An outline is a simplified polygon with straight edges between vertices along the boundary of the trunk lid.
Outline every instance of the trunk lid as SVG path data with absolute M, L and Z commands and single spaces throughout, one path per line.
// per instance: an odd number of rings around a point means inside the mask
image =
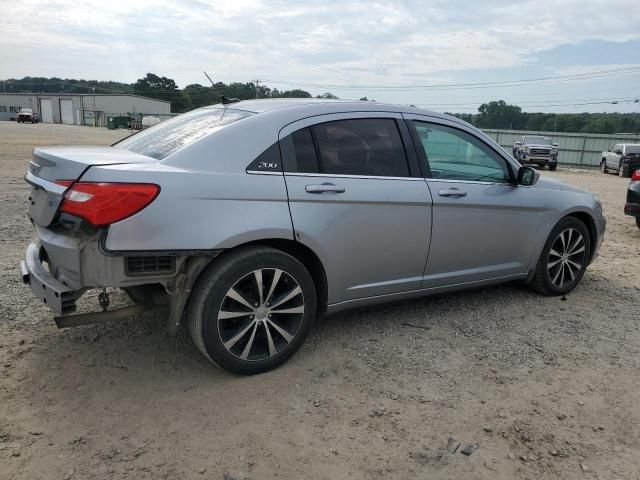
M 77 181 L 90 166 L 156 162 L 155 159 L 126 150 L 109 147 L 48 147 L 34 149 L 33 155 L 25 180 L 32 185 L 29 213 L 32 220 L 39 225 L 45 227 L 52 223 L 67 187 L 57 184 L 58 181 Z

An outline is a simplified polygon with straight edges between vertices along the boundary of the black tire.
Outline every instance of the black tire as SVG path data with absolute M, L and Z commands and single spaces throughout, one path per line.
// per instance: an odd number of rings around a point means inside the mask
M 231 252 L 213 263 L 203 272 L 190 298 L 186 316 L 189 333 L 199 350 L 216 365 L 235 374 L 254 375 L 274 369 L 290 358 L 303 344 L 315 320 L 317 313 L 317 296 L 313 279 L 303 264 L 293 257 L 279 250 L 268 247 L 248 247 Z M 264 283 L 262 293 L 264 300 L 258 308 L 258 302 L 253 303 L 258 297 L 257 281 L 253 274 L 259 270 Z M 254 306 L 252 310 L 228 295 L 235 290 L 246 301 L 251 301 Z M 284 306 L 284 310 L 304 310 L 298 314 L 279 313 L 273 307 Z M 222 313 L 245 314 L 237 318 L 219 318 Z M 302 292 L 278 305 L 288 294 L 297 291 L 298 286 Z M 272 305 L 268 302 L 270 298 L 274 299 Z M 277 270 L 283 272 L 276 277 Z
M 549 171 L 556 171 L 557 169 L 557 164 L 553 164 L 549 165 Z
M 635 219 L 637 227 L 640 229 L 640 217 L 636 217 Z
M 589 263 L 591 249 L 589 233 L 584 223 L 575 217 L 564 217 L 552 230 L 544 246 L 536 266 L 535 273 L 529 284 L 531 288 L 540 293 L 551 296 L 563 295 L 573 290 L 580 281 Z M 582 251 L 568 256 L 573 264 L 580 264 L 580 270 L 571 265 L 567 265 L 564 261 L 560 261 L 559 266 L 555 259 L 560 257 L 551 252 L 555 245 L 554 252 L 558 252 L 556 244 L 561 246 L 560 237 L 563 233 L 566 239 L 570 230 L 579 232 L 582 237 L 583 244 L 576 244 L 574 252 L 584 247 Z M 568 242 L 568 249 L 574 241 L 574 236 Z M 564 283 L 565 273 L 569 282 Z M 554 283 L 554 276 L 559 283 Z M 563 269 L 560 274 L 558 269 Z M 558 278 L 561 273 L 562 279 Z
M 628 165 L 624 165 L 621 163 L 619 164 L 618 175 L 622 178 L 627 178 L 631 176 L 630 173 Z
M 605 159 L 603 159 L 601 163 L 601 171 L 603 174 L 607 174 L 608 172 L 608 168 L 607 168 Z

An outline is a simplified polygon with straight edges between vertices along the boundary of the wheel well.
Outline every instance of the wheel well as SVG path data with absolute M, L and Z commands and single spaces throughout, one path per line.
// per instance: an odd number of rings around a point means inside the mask
M 597 237 L 597 231 L 595 222 L 591 216 L 591 215 L 585 212 L 574 212 L 567 216 L 576 218 L 582 222 L 586 226 L 589 233 L 591 249 L 590 254 L 590 258 L 592 258 L 596 247 Z
M 328 289 L 326 273 L 322 264 L 318 256 L 308 247 L 296 241 L 283 239 L 265 239 L 246 243 L 233 248 L 235 248 L 253 245 L 267 246 L 281 250 L 299 260 L 309 271 L 316 287 L 318 310 L 319 318 L 326 312 L 328 300 Z

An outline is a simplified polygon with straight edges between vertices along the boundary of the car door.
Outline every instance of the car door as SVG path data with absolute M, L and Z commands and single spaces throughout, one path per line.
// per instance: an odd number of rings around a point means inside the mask
M 429 288 L 461 284 L 492 279 L 520 278 L 526 271 L 531 260 L 542 213 L 537 188 L 518 186 L 514 182 L 516 173 L 503 155 L 472 130 L 459 123 L 415 115 L 406 115 L 421 159 L 424 164 L 428 183 L 433 199 L 432 219 L 433 221 L 429 255 L 421 288 Z
M 617 153 L 620 149 L 621 145 L 620 144 L 616 144 L 607 155 L 606 158 L 607 167 L 609 168 L 618 169 L 619 163 L 619 156 Z
M 321 259 L 327 278 L 329 304 L 356 299 L 419 289 L 428 251 L 431 223 L 431 198 L 426 184 L 419 174 L 415 152 L 406 126 L 398 113 L 359 113 L 326 115 L 303 120 L 286 127 L 280 132 L 280 142 L 291 214 L 296 240 L 310 247 Z

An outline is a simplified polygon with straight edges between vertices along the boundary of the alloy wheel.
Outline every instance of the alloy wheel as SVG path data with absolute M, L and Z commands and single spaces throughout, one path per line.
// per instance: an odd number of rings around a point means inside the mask
M 554 241 L 551 247 L 547 261 L 547 270 L 552 283 L 554 286 L 561 289 L 574 282 L 582 270 L 586 259 L 586 244 L 583 236 L 577 229 L 569 228 L 560 233 Z
M 305 308 L 303 292 L 297 280 L 286 271 L 275 268 L 263 268 L 248 273 L 235 283 L 227 292 L 222 302 L 217 315 L 218 331 L 222 344 L 227 351 L 241 360 L 254 361 L 269 359 L 284 350 L 295 337 L 303 319 Z

